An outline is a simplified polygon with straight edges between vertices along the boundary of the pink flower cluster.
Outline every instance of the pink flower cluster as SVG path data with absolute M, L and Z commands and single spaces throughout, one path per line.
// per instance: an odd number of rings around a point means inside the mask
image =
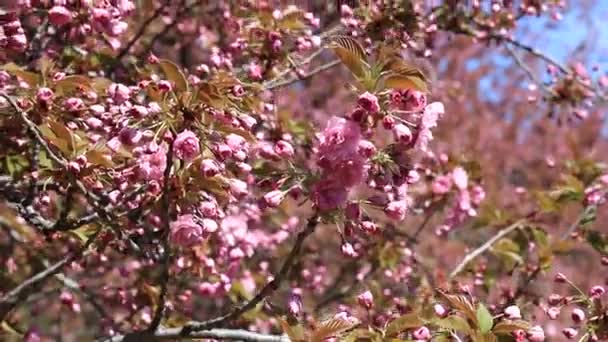
M 319 210 L 327 210 L 336 208 L 346 203 L 348 189 L 362 182 L 365 176 L 366 168 L 366 157 L 360 152 L 361 134 L 359 125 L 355 122 L 344 118 L 332 117 L 328 122 L 317 147 L 317 163 L 321 169 L 321 180 L 315 184 L 313 191 L 313 199 Z
M 27 45 L 27 38 L 21 24 L 18 13 L 14 11 L 10 11 L 5 13 L 0 13 L 0 49 L 2 50 L 6 49 L 10 51 L 20 52 L 24 51 Z

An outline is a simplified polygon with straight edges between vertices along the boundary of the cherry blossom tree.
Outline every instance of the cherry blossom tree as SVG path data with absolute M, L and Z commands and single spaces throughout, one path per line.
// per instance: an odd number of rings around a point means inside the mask
M 32 341 L 154 341 L 158 340 L 319 341 L 535 341 L 570 339 L 593 341 L 608 339 L 608 304 L 604 288 L 608 283 L 608 231 L 601 225 L 608 188 L 607 144 L 602 129 L 608 77 L 585 60 L 564 63 L 521 39 L 528 22 L 549 20 L 557 25 L 572 7 L 558 0 L 486 1 L 311 1 L 292 4 L 271 1 L 129 0 L 5 0 L 0 8 L 0 262 L 0 319 L 3 339 Z M 591 3 L 569 4 L 585 11 Z M 499 70 L 496 60 L 509 60 Z

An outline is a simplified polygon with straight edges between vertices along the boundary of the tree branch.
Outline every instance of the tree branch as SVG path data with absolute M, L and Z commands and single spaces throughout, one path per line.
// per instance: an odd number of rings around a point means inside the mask
M 342 62 L 339 60 L 335 60 L 320 66 L 307 73 L 301 77 L 297 77 L 297 76 L 289 78 L 283 81 L 271 84 L 266 85 L 264 89 L 270 90 L 281 87 L 286 86 L 292 83 L 302 80 L 307 79 L 315 75 L 324 71 L 332 68 Z
M 522 227 L 523 221 L 524 220 L 520 220 L 503 229 L 482 245 L 465 256 L 461 262 L 455 267 L 453 271 L 449 274 L 448 278 L 451 279 L 453 278 L 465 269 L 466 266 L 477 257 L 482 254 L 487 250 L 492 247 L 493 244 L 499 240 L 513 231 L 518 229 Z
M 106 342 L 124 342 L 147 341 L 172 340 L 191 339 L 209 339 L 226 340 L 239 341 L 262 342 L 291 342 L 287 336 L 269 335 L 246 331 L 247 330 L 218 329 L 204 330 L 191 333 L 187 336 L 182 335 L 180 328 L 163 328 L 152 334 L 144 332 L 139 335 L 122 335 L 100 340 Z

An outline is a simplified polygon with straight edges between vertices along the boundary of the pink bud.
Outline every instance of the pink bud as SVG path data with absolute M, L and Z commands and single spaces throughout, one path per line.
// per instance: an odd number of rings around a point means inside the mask
M 399 200 L 401 201 L 397 201 L 389 202 L 384 209 L 386 216 L 394 220 L 400 221 L 404 219 L 407 211 L 408 206 L 406 200 Z
M 392 130 L 395 126 L 395 119 L 391 116 L 387 115 L 382 118 L 382 125 L 385 129 L 390 130 Z
M 566 328 L 562 330 L 563 335 L 568 339 L 573 339 L 578 333 L 579 332 L 575 329 L 571 328 Z
M 280 190 L 275 190 L 269 192 L 265 194 L 263 198 L 264 202 L 267 206 L 272 208 L 276 207 L 281 203 L 285 196 L 284 192 Z
M 173 88 L 171 82 L 170 82 L 166 80 L 162 80 L 158 82 L 158 89 L 162 92 L 167 92 L 172 90 Z
M 49 102 L 52 98 L 54 94 L 52 90 L 48 88 L 44 87 L 40 88 L 39 88 L 37 92 L 37 100 L 42 103 L 46 103 Z
M 432 184 L 432 189 L 433 193 L 438 194 L 444 194 L 450 191 L 450 189 L 452 185 L 452 180 L 450 177 L 443 175 L 444 176 L 439 176 L 435 178 L 434 182 Z
M 571 316 L 574 323 L 578 323 L 577 324 L 585 320 L 585 315 L 584 311 L 579 308 L 575 308 L 572 312 Z
M 130 89 L 126 86 L 122 84 L 112 83 L 108 88 L 108 94 L 109 96 L 115 104 L 121 104 L 127 101 L 130 97 Z
M 589 296 L 594 299 L 598 299 L 605 294 L 605 290 L 603 287 L 599 286 L 593 286 L 589 291 Z
M 567 277 L 562 273 L 557 273 L 555 276 L 554 281 L 558 283 L 565 283 L 567 281 Z
M 524 342 L 526 337 L 526 334 L 523 330 L 519 329 L 518 329 L 511 332 L 512 337 L 515 339 L 515 342 Z
M 407 144 L 411 142 L 413 137 L 411 130 L 405 125 L 403 124 L 396 124 L 393 129 L 393 133 L 395 140 L 399 143 Z
M 422 326 L 414 331 L 412 334 L 413 337 L 417 340 L 428 340 L 432 337 L 428 328 L 424 326 Z
M 219 173 L 220 169 L 218 164 L 215 160 L 209 159 L 203 159 L 201 163 L 201 169 L 203 173 L 204 177 L 209 178 L 213 177 Z
M 358 257 L 358 253 L 355 250 L 352 244 L 348 243 L 349 242 L 344 242 L 341 246 L 341 250 L 342 254 L 348 257 L 354 258 Z
M 452 176 L 454 184 L 457 188 L 461 190 L 465 190 L 467 188 L 468 184 L 468 176 L 465 170 L 461 167 L 456 167 L 452 172 Z
M 521 319 L 521 313 L 519 307 L 515 305 L 513 305 L 506 308 L 505 307 L 504 313 L 506 317 L 513 320 L 516 319 Z
M 292 145 L 284 140 L 280 140 L 275 144 L 274 148 L 274 152 L 279 156 L 285 158 L 290 158 L 294 156 L 295 152 L 295 151 Z
M 527 336 L 530 342 L 542 342 L 545 340 L 545 336 L 544 331 L 541 326 L 537 325 L 529 329 L 527 333 Z
M 557 294 L 550 294 L 548 298 L 548 303 L 553 306 L 556 306 L 560 304 L 564 298 L 561 295 Z
M 371 292 L 369 291 L 365 291 L 357 296 L 357 300 L 359 304 L 363 307 L 368 310 L 372 308 L 373 304 L 373 296 Z
M 442 318 L 447 317 L 449 311 L 441 304 L 438 303 L 433 306 L 434 313 L 439 317 Z
M 362 222 L 361 223 L 361 228 L 366 232 L 372 234 L 377 232 L 378 231 L 378 227 L 377 226 L 374 222 L 370 221 L 364 221 Z
M 358 101 L 358 105 L 365 110 L 372 114 L 378 113 L 380 109 L 380 108 L 377 97 L 369 92 L 365 92 L 364 94 L 360 95 Z
M 556 320 L 558 317 L 560 313 L 560 309 L 557 307 L 550 307 L 546 309 L 546 313 L 548 317 L 552 320 Z
M 72 20 L 72 13 L 66 8 L 62 6 L 54 6 L 49 10 L 48 15 L 49 20 L 52 24 L 56 26 L 60 26 L 64 25 L 68 23 Z
M 302 314 L 303 308 L 302 299 L 300 295 L 296 293 L 292 293 L 289 298 L 287 304 L 288 310 L 290 314 L 296 317 L 298 317 Z
M 376 152 L 376 148 L 374 144 L 368 140 L 361 140 L 358 145 L 358 153 L 365 158 L 369 158 L 373 156 Z

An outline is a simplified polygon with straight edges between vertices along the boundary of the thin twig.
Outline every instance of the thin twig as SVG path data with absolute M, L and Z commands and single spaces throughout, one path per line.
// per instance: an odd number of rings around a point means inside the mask
M 50 277 L 58 273 L 66 265 L 78 259 L 87 253 L 89 248 L 98 235 L 101 230 L 100 228 L 85 244 L 82 248 L 67 255 L 52 265 L 22 282 L 22 283 L 6 294 L 0 299 L 0 320 L 3 320 L 5 317 L 20 301 L 25 299 L 32 291 L 38 285 L 42 283 Z
M 453 278 L 466 268 L 466 266 L 477 257 L 482 254 L 487 250 L 492 247 L 493 244 L 505 236 L 514 231 L 522 227 L 523 220 L 519 220 L 503 229 L 482 245 L 465 256 L 463 259 L 454 269 L 449 275 L 449 279 Z
M 528 76 L 533 82 L 537 85 L 546 93 L 552 97 L 556 97 L 556 94 L 536 77 L 536 76 L 532 71 L 525 63 L 521 58 L 513 49 L 509 44 L 504 44 L 505 48 L 512 57 L 516 63 Z
M 265 89 L 270 90 L 288 85 L 295 82 L 302 80 L 307 79 L 315 75 L 324 71 L 332 68 L 342 62 L 339 60 L 335 60 L 320 66 L 307 73 L 301 77 L 293 77 L 280 82 L 275 83 L 267 86 Z

